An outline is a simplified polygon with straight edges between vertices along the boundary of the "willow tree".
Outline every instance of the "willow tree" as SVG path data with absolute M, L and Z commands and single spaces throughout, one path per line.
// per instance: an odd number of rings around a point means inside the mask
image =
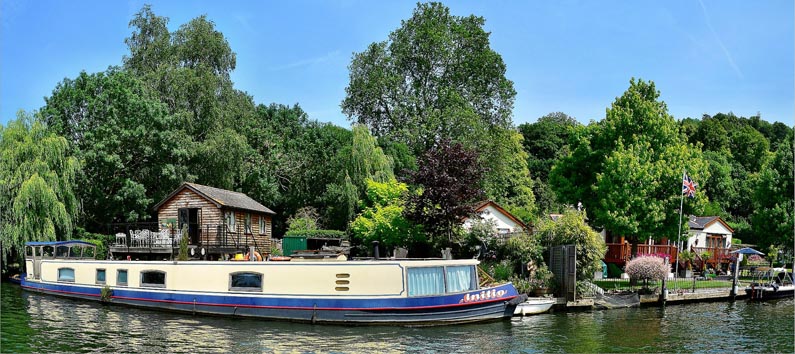
M 80 168 L 77 159 L 69 155 L 69 145 L 66 139 L 51 132 L 35 117 L 20 111 L 16 120 L 10 121 L 7 127 L 0 126 L 0 239 L 2 243 L 3 260 L 11 250 L 21 251 L 26 241 L 48 241 L 70 238 L 78 211 L 78 202 L 74 193 L 75 181 Z

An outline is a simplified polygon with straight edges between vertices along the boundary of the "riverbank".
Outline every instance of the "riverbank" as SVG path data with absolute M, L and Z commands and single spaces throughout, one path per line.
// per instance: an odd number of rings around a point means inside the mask
M 681 291 L 668 293 L 664 300 L 660 294 L 638 295 L 638 303 L 633 303 L 627 302 L 626 306 L 615 306 L 611 307 L 599 306 L 595 298 L 583 298 L 572 301 L 568 301 L 563 297 L 555 298 L 556 302 L 553 308 L 556 311 L 579 311 L 602 310 L 640 306 L 645 307 L 649 307 L 669 305 L 688 304 L 702 302 L 728 302 L 747 299 L 745 292 L 741 288 L 734 297 L 730 289 L 702 289 L 695 292 L 687 292 Z M 625 296 L 629 294 L 621 294 L 620 296 Z

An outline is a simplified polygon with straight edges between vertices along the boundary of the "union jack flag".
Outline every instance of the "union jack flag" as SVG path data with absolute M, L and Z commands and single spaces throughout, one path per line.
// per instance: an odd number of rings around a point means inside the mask
M 682 194 L 685 195 L 690 198 L 694 198 L 696 190 L 696 187 L 699 185 L 693 181 L 690 177 L 685 174 L 684 175 L 683 177 Z

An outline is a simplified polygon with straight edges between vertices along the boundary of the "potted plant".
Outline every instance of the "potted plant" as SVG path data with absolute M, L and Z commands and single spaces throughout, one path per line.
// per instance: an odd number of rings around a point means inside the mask
M 692 277 L 692 263 L 695 257 L 694 252 L 688 251 L 684 251 L 679 254 L 680 259 L 685 262 L 685 269 L 680 270 L 680 275 L 686 278 Z
M 548 269 L 546 265 L 542 264 L 535 272 L 531 278 L 530 282 L 536 296 L 541 296 L 545 295 L 549 293 L 553 285 L 553 280 L 554 274 Z

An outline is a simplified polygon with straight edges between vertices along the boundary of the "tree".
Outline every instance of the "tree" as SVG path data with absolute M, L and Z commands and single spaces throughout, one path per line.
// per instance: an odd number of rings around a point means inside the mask
M 394 179 L 386 182 L 379 182 L 367 179 L 365 205 L 362 211 L 351 223 L 350 229 L 354 237 L 366 244 L 376 241 L 388 249 L 395 247 L 409 247 L 419 242 L 424 241 L 421 228 L 406 219 L 403 215 L 405 207 L 405 199 L 408 189 L 406 184 L 398 182 Z
M 632 79 L 628 90 L 613 103 L 604 120 L 573 132 L 570 145 L 571 151 L 556 163 L 551 173 L 550 183 L 563 202 L 574 204 L 581 201 L 594 217 L 593 222 L 618 234 L 639 240 L 667 238 L 675 238 L 678 227 L 679 189 L 681 185 L 682 169 L 686 168 L 689 175 L 698 181 L 708 178 L 708 172 L 699 148 L 685 143 L 675 120 L 668 114 L 666 104 L 658 100 L 660 95 L 653 82 Z M 706 202 L 702 192 L 698 191 L 700 197 L 684 205 L 691 212 L 699 213 Z
M 580 212 L 573 210 L 567 210 L 561 217 L 556 220 L 545 218 L 540 221 L 536 234 L 544 245 L 549 246 L 553 246 L 575 244 L 577 252 L 576 266 L 578 279 L 591 279 L 595 271 L 601 270 L 601 259 L 603 259 L 607 249 L 603 238 L 585 222 L 586 216 L 584 212 Z
M 65 137 L 70 143 L 70 149 L 84 164 L 82 174 L 78 175 L 78 184 L 82 187 L 76 190 L 82 203 L 86 227 L 91 231 L 103 231 L 106 223 L 136 221 L 149 216 L 151 203 L 164 197 L 184 180 L 192 178 L 186 165 L 189 154 L 190 141 L 182 132 L 173 129 L 173 117 L 169 115 L 165 106 L 137 78 L 126 72 L 113 68 L 105 72 L 92 74 L 82 72 L 76 79 L 66 79 L 57 85 L 51 96 L 45 99 L 46 104 L 40 112 L 49 129 Z
M 506 67 L 500 56 L 489 47 L 489 33 L 483 30 L 485 19 L 474 16 L 461 17 L 451 15 L 450 10 L 440 2 L 418 4 L 411 18 L 401 22 L 401 27 L 390 33 L 388 41 L 373 43 L 363 52 L 354 54 L 350 67 L 350 80 L 342 106 L 343 112 L 351 119 L 368 127 L 376 137 L 388 136 L 395 141 L 405 143 L 418 155 L 442 139 L 464 142 L 477 141 L 484 137 L 489 127 L 509 128 L 515 93 L 512 82 L 505 77 Z
M 481 186 L 484 170 L 479 163 L 477 153 L 466 149 L 460 144 L 444 140 L 437 146 L 421 156 L 418 162 L 418 171 L 411 173 L 408 179 L 409 183 L 418 187 L 418 192 L 409 197 L 404 214 L 406 218 L 416 224 L 421 225 L 429 236 L 430 240 L 439 244 L 452 241 L 454 230 L 461 224 L 465 217 L 469 217 L 474 213 L 475 203 L 485 196 Z
M 391 160 L 385 155 L 383 151 L 377 144 L 376 140 L 369 132 L 365 126 L 357 124 L 352 127 L 353 138 L 350 153 L 350 162 L 347 170 L 354 184 L 364 193 L 367 188 L 367 181 L 386 182 L 394 179 L 393 164 Z
M 537 122 L 521 124 L 518 129 L 523 136 L 523 146 L 528 155 L 527 162 L 529 173 L 535 180 L 533 184 L 534 198 L 538 207 L 540 214 L 545 214 L 549 212 L 558 212 L 563 210 L 563 205 L 557 202 L 555 194 L 548 185 L 549 174 L 556 160 L 567 154 L 568 141 L 575 128 L 581 126 L 575 119 L 561 112 L 554 112 L 539 118 Z
M 70 149 L 67 139 L 48 131 L 39 118 L 20 111 L 16 119 L 9 122 L 7 127 L 0 126 L 0 207 L 0 240 L 3 248 L 0 253 L 3 259 L 13 250 L 20 254 L 26 241 L 49 241 L 70 239 L 78 212 L 78 201 L 74 192 L 80 167 L 79 161 L 69 154 Z
M 762 170 L 757 184 L 753 194 L 754 211 L 751 220 L 751 225 L 758 242 L 763 246 L 768 245 L 792 246 L 795 215 L 795 200 L 795 191 L 793 171 L 793 145 L 788 141 L 783 141 L 771 161 Z
M 485 153 L 481 157 L 481 165 L 487 167 L 489 172 L 484 174 L 483 187 L 487 197 L 505 206 L 513 214 L 527 222 L 531 221 L 536 212 L 535 197 L 533 193 L 534 182 L 527 167 L 527 154 L 522 147 L 523 135 L 513 130 L 503 130 L 499 134 L 495 132 L 493 136 L 498 138 L 483 143 Z
M 767 160 L 769 151 L 770 145 L 765 137 L 751 126 L 743 126 L 741 129 L 732 131 L 730 135 L 730 141 L 731 151 L 735 161 L 747 171 L 751 173 L 757 173 Z

